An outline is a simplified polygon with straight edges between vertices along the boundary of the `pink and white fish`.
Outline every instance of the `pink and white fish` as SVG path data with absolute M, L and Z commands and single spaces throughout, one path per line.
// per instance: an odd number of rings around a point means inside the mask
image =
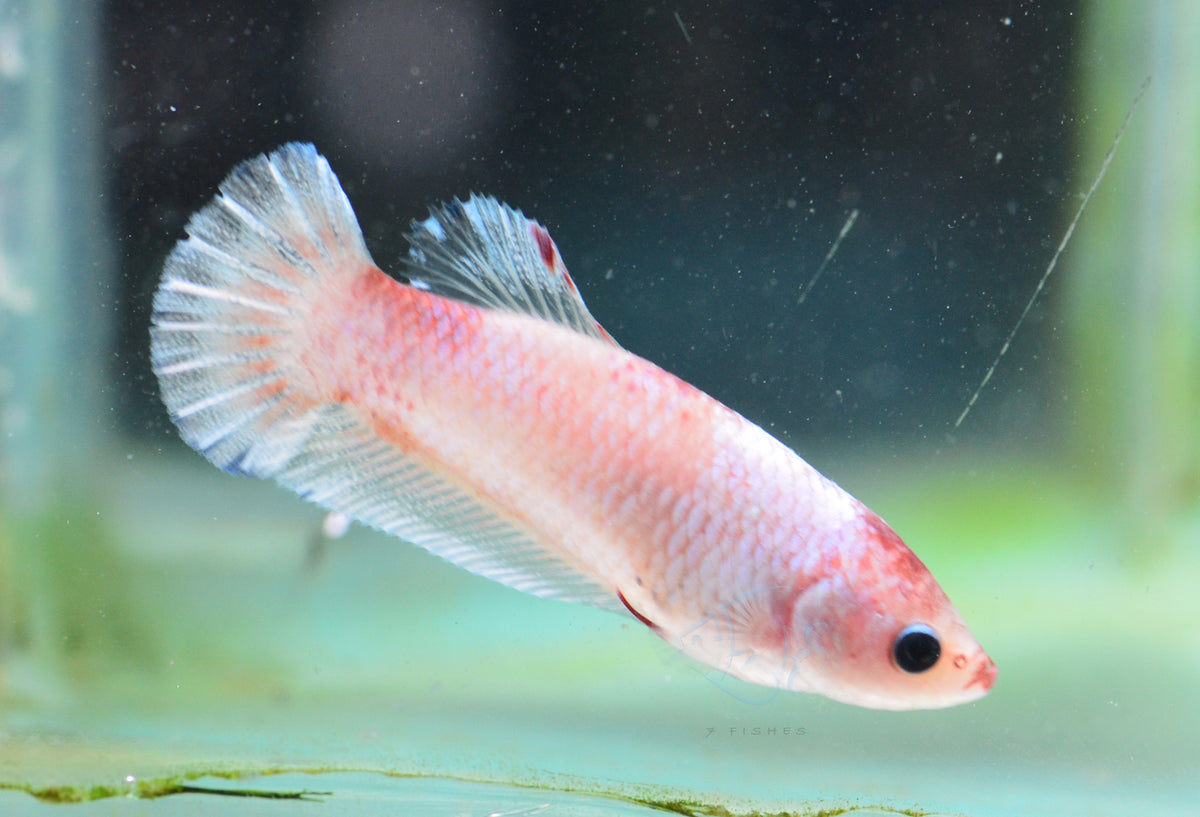
M 235 168 L 168 258 L 154 304 L 150 351 L 164 401 L 184 440 L 226 471 L 273 479 L 318 504 L 410 541 L 468 570 L 537 596 L 585 603 L 632 615 L 683 653 L 745 681 L 886 709 L 945 707 L 978 699 L 992 687 L 997 670 L 925 566 L 881 519 L 763 430 L 695 388 L 617 345 L 589 314 L 545 228 L 493 199 L 475 196 L 436 209 L 414 227 L 403 284 L 380 271 L 369 255 L 352 209 L 331 168 L 311 145 L 290 144 Z

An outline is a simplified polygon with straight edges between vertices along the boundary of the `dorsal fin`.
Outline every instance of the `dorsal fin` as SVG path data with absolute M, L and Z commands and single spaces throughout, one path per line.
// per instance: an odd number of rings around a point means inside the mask
M 590 314 L 545 227 L 491 197 L 472 195 L 465 202 L 458 200 L 432 209 L 428 219 L 414 222 L 409 238 L 411 244 L 409 263 L 404 273 L 412 286 L 484 307 L 533 315 L 615 344 L 611 337 Z

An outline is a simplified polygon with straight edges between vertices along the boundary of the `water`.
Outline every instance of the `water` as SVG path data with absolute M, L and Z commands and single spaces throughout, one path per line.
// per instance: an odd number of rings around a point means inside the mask
M 1149 199 L 1187 212 L 1188 161 L 1164 176 L 1153 163 L 1195 114 L 1184 59 L 1149 62 L 1198 25 L 1169 3 L 1131 21 L 1110 5 L 897 5 L 877 14 L 803 3 L 613 4 L 583 12 L 546 4 L 381 4 L 214 3 L 202 11 L 9 0 L 0 10 L 0 702 L 0 812 L 40 814 L 51 800 L 176 791 L 159 799 L 100 799 L 77 811 L 292 812 L 296 801 L 178 791 L 178 786 L 319 793 L 320 808 L 367 814 L 638 814 L 670 804 L 697 814 L 860 809 L 853 813 L 1074 814 L 1187 813 L 1200 760 L 1200 645 L 1196 640 L 1200 526 L 1193 431 L 1192 340 L 1169 307 L 1192 303 L 1197 253 L 1189 221 L 1149 215 L 1141 181 L 1158 178 Z M 980 703 L 938 712 L 882 713 L 751 687 L 704 672 L 627 618 L 527 597 L 463 573 L 409 546 L 357 527 L 309 561 L 322 513 L 272 485 L 225 476 L 182 445 L 158 404 L 146 360 L 149 299 L 165 253 L 232 164 L 293 138 L 314 140 L 340 173 L 380 265 L 395 269 L 407 223 L 432 203 L 477 189 L 507 199 L 549 226 L 595 316 L 621 341 L 762 423 L 888 519 L 930 566 L 1001 669 L 995 690 Z M 1143 78 L 1155 80 L 1061 267 L 961 429 L 952 426 L 1027 300 Z M 800 309 L 794 305 L 854 209 L 856 223 Z

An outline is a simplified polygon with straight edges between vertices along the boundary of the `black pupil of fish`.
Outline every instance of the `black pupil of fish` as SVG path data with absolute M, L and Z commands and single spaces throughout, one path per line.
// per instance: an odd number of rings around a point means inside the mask
M 905 628 L 896 639 L 893 649 L 894 661 L 900 669 L 908 673 L 918 673 L 926 671 L 934 665 L 940 656 L 941 649 L 938 637 L 931 628 L 923 624 L 914 624 Z

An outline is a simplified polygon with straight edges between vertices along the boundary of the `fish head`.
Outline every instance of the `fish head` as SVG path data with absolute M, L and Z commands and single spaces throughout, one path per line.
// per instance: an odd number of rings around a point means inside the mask
M 864 507 L 858 517 L 836 532 L 843 542 L 831 542 L 839 555 L 819 579 L 797 592 L 792 614 L 791 654 L 805 656 L 796 675 L 799 687 L 843 702 L 866 707 L 898 710 L 948 707 L 977 700 L 990 691 L 996 676 L 996 665 L 979 644 L 960 615 L 923 563 L 879 517 Z

